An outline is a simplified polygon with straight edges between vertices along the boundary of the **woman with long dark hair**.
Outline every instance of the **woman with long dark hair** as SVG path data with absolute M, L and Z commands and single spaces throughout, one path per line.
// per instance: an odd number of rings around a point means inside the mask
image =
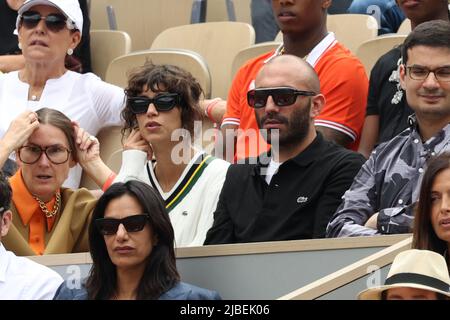
M 419 201 L 415 211 L 413 238 L 413 248 L 430 250 L 439 253 L 445 257 L 448 264 L 450 261 L 449 257 L 450 239 L 450 153 L 443 153 L 430 161 L 422 181 Z
M 174 247 L 174 232 L 162 200 L 155 190 L 147 184 L 135 180 L 131 180 L 125 183 L 115 183 L 100 197 L 93 213 L 89 230 L 89 242 L 93 265 L 89 276 L 80 289 L 69 289 L 67 285 L 63 283 L 56 294 L 54 299 L 72 299 L 76 300 L 93 299 L 117 299 L 121 300 L 136 299 L 142 300 L 151 299 L 169 300 L 200 299 L 221 299 L 216 292 L 200 288 L 181 282 L 176 266 L 176 261 Z

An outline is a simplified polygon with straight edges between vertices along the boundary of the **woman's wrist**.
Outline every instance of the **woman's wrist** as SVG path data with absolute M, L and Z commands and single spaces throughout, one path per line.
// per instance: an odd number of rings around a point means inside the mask
M 205 115 L 212 121 L 216 123 L 217 123 L 216 119 L 214 118 L 213 113 L 214 108 L 218 106 L 220 102 L 224 101 L 220 98 L 214 98 L 216 99 L 212 99 L 208 104 L 205 109 Z
M 92 180 L 100 187 L 102 187 L 113 172 L 100 158 L 94 160 L 82 163 L 80 163 L 83 169 Z

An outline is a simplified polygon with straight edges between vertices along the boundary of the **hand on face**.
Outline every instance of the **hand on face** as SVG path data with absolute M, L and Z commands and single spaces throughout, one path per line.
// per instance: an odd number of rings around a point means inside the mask
M 78 123 L 73 122 L 75 137 L 75 142 L 77 149 L 76 151 L 78 160 L 81 166 L 83 166 L 89 162 L 95 161 L 100 159 L 100 145 L 98 139 L 94 136 L 91 135 L 86 131 L 82 128 L 79 127 Z
M 139 150 L 147 153 L 147 157 L 150 161 L 153 157 L 153 151 L 149 143 L 145 140 L 143 138 L 139 130 L 140 129 L 133 129 L 130 134 L 127 138 L 124 144 L 124 150 Z
M 35 112 L 29 111 L 24 111 L 16 118 L 12 121 L 9 127 L 2 140 L 2 147 L 6 148 L 10 152 L 12 152 L 25 144 L 25 143 L 31 135 L 39 126 L 38 116 Z

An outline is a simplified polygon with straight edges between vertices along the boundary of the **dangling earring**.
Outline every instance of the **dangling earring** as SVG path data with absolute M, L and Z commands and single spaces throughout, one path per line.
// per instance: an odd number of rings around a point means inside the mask
M 20 42 L 18 42 L 18 47 L 21 51 L 22 50 L 22 46 Z
M 70 57 L 73 53 L 73 50 L 74 49 L 70 48 L 67 50 L 67 53 Z

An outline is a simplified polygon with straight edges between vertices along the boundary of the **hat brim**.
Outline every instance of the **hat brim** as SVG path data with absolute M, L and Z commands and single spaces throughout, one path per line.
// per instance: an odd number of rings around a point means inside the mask
M 357 297 L 358 300 L 381 300 L 381 293 L 386 290 L 394 288 L 403 287 L 411 288 L 420 289 L 431 291 L 442 294 L 450 298 L 450 293 L 448 292 L 442 291 L 433 287 L 418 284 L 410 283 L 395 283 L 397 284 L 385 285 L 381 286 L 367 289 L 360 292 Z

